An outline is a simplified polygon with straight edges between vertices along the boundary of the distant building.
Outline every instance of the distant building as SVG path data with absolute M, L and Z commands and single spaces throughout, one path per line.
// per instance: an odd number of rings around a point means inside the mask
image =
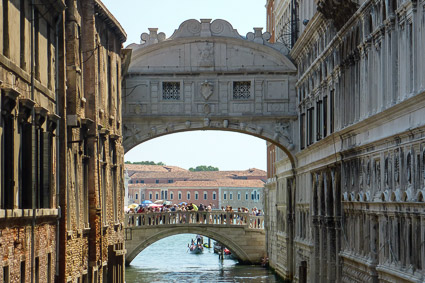
M 266 172 L 258 169 L 252 169 L 241 171 L 212 171 L 192 172 L 178 167 L 172 166 L 132 165 L 126 164 L 126 168 L 130 175 L 128 191 L 129 203 L 140 203 L 144 200 L 169 200 L 175 203 L 179 203 L 183 202 L 207 205 L 211 203 L 214 209 L 229 205 L 234 208 L 243 207 L 251 208 L 256 207 L 260 209 L 263 207 L 263 187 L 266 176 Z

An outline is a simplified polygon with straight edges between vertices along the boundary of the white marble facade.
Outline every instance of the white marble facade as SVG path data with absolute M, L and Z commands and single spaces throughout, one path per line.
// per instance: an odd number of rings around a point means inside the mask
M 268 216 L 268 249 L 271 266 L 283 277 L 298 282 L 425 282 L 425 137 L 425 1 L 389 0 L 354 1 L 296 0 L 274 1 L 276 39 L 279 38 L 279 15 L 284 16 L 283 8 L 297 2 L 299 32 L 297 41 L 289 55 L 297 65 L 298 73 L 296 85 L 300 144 L 294 156 L 295 168 L 283 152 L 278 153 L 276 175 L 266 186 L 266 212 Z

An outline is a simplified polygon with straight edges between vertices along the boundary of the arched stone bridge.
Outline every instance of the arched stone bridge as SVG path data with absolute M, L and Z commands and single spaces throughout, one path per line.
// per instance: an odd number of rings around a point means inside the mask
M 158 33 L 156 29 L 151 29 L 149 34 L 144 33 L 141 37 L 142 43 L 129 45 L 127 53 L 131 50 L 131 59 L 128 63 L 128 71 L 124 81 L 123 96 L 123 144 L 126 152 L 143 142 L 163 135 L 185 131 L 202 130 L 214 130 L 233 131 L 252 135 L 274 143 L 286 152 L 291 160 L 297 143 L 295 132 L 298 128 L 296 124 L 297 119 L 295 86 L 296 76 L 296 66 L 287 58 L 288 51 L 284 45 L 279 43 L 269 43 L 270 33 L 262 33 L 262 28 L 257 28 L 243 37 L 227 22 L 222 20 L 201 19 L 184 21 L 169 39 L 162 33 Z
M 221 243 L 228 248 L 237 259 L 242 263 L 256 264 L 261 262 L 261 258 L 265 256 L 266 250 L 264 225 L 262 216 L 252 216 L 247 213 L 228 213 L 219 211 L 215 212 L 201 212 L 168 212 L 154 213 L 126 214 L 126 224 L 125 231 L 127 251 L 125 261 L 127 266 L 142 251 L 150 245 L 159 240 L 167 237 L 179 234 L 188 233 L 199 234 L 215 240 Z

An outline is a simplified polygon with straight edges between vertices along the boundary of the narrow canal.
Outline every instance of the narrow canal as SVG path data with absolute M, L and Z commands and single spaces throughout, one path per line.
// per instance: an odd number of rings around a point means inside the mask
M 218 254 L 214 254 L 212 249 L 204 249 L 203 254 L 191 254 L 188 250 L 188 243 L 197 236 L 193 234 L 182 234 L 163 239 L 153 244 L 138 255 L 126 269 L 126 282 L 131 283 L 135 282 L 139 283 L 150 282 L 255 282 L 268 282 L 266 283 L 281 282 L 279 278 L 270 271 L 260 266 L 253 266 L 239 265 L 236 260 L 228 259 L 220 260 Z

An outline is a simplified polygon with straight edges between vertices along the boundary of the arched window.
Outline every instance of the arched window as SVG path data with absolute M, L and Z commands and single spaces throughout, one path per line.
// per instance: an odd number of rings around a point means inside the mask
M 187 200 L 190 200 L 190 192 L 187 192 Z
M 152 192 L 149 192 L 149 199 L 152 200 L 153 196 Z
M 245 196 L 245 200 L 248 200 L 249 196 L 248 192 L 246 192 Z
M 227 194 L 225 192 L 223 195 L 223 199 L 226 200 L 227 198 Z
M 181 200 L 182 198 L 182 193 L 180 190 L 178 193 L 178 199 Z
M 241 194 L 242 193 L 238 192 L 238 200 L 241 200 Z
M 170 192 L 170 200 L 173 200 L 174 196 L 173 192 Z
M 213 192 L 213 200 L 216 200 L 216 192 Z
M 198 200 L 199 196 L 198 192 L 196 190 L 195 195 L 195 200 Z
M 233 200 L 233 193 L 229 193 L 229 199 L 232 200 Z
M 204 194 L 204 200 L 207 200 L 207 192 L 205 190 L 203 194 Z
M 157 193 L 155 193 L 155 199 L 158 200 L 159 198 L 159 194 Z

